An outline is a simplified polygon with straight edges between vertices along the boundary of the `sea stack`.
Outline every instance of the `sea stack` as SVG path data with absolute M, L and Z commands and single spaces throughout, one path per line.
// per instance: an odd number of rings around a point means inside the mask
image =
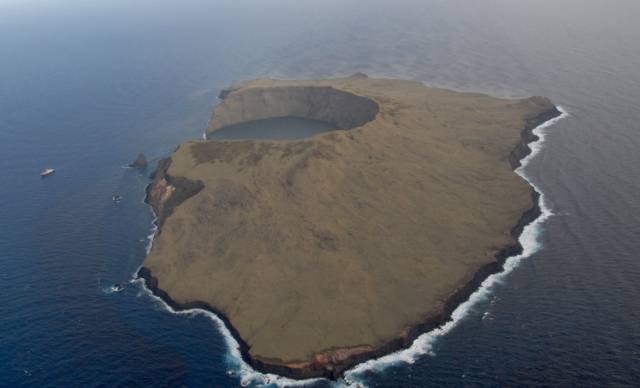
M 130 167 L 142 169 L 146 169 L 146 168 L 148 164 L 147 160 L 143 153 L 139 153 L 137 157 L 129 166 Z
M 539 215 L 538 198 L 533 188 L 513 171 L 530 151 L 528 143 L 537 139 L 531 130 L 560 113 L 547 97 L 512 100 L 429 87 L 414 81 L 375 79 L 359 74 L 349 78 L 318 80 L 254 80 L 226 89 L 208 127 L 207 134 L 248 121 L 290 116 L 324 121 L 339 129 L 299 140 L 279 141 L 233 140 L 187 141 L 159 164 L 146 198 L 158 215 L 158 229 L 152 249 L 138 274 L 150 289 L 176 309 L 199 307 L 218 313 L 241 345 L 242 357 L 256 369 L 297 378 L 321 376 L 336 378 L 353 365 L 409 346 L 418 335 L 448 321 L 452 312 L 491 274 L 500 271 L 505 258 L 522 250 L 517 240 L 524 226 Z

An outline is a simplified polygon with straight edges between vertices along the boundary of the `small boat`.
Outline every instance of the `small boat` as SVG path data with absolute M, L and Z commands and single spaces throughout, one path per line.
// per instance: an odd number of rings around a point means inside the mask
M 116 202 L 120 202 L 121 201 L 123 197 L 121 195 L 117 194 L 113 194 L 112 197 L 112 201 Z
M 47 168 L 40 173 L 41 177 L 45 177 L 50 175 L 54 173 L 55 171 L 55 169 L 51 168 Z

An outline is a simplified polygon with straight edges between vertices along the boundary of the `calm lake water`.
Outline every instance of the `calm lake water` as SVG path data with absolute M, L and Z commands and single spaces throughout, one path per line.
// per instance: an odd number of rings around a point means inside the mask
M 295 117 L 280 117 L 274 118 L 251 121 L 225 127 L 208 136 L 208 139 L 217 140 L 246 139 L 282 139 L 287 140 L 305 138 L 321 133 L 337 129 L 327 122 Z
M 0 3 L 0 328 L 0 386 L 239 386 L 243 375 L 216 323 L 207 317 L 171 314 L 134 283 L 118 294 L 108 291 L 112 283 L 129 281 L 144 259 L 153 214 L 142 201 L 149 173 L 123 168 L 140 150 L 153 160 L 168 155 L 180 142 L 201 137 L 221 89 L 237 81 L 259 77 L 312 78 L 349 75 L 359 70 L 373 76 L 416 79 L 428 84 L 507 97 L 548 96 L 571 115 L 548 129 L 544 148 L 526 168 L 527 175 L 543 191 L 553 215 L 541 226 L 540 250 L 524 260 L 469 309 L 453 329 L 433 342 L 429 352 L 410 364 L 399 361 L 385 367 L 370 368 L 352 377 L 371 387 L 480 386 L 550 385 L 555 386 L 634 386 L 640 381 L 640 126 L 640 3 L 636 0 L 473 0 L 357 1 L 231 0 L 135 1 L 6 0 Z M 58 169 L 53 176 L 42 180 L 38 173 L 48 165 Z M 124 197 L 119 204 L 110 199 L 115 191 Z

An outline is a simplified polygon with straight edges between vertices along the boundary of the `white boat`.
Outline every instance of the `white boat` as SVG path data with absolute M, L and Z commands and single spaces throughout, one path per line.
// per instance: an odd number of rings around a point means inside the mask
M 50 175 L 54 173 L 55 171 L 55 169 L 51 168 L 47 168 L 40 173 L 41 177 L 45 177 Z

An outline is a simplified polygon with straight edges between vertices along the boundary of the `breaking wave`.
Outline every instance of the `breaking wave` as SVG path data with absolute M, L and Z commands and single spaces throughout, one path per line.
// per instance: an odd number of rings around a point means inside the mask
M 267 374 L 256 371 L 243 360 L 240 351 L 240 346 L 222 320 L 215 314 L 207 310 L 196 308 L 181 310 L 175 310 L 163 300 L 146 287 L 144 280 L 137 278 L 138 269 L 133 275 L 133 279 L 131 283 L 139 284 L 144 294 L 148 295 L 161 307 L 165 310 L 174 314 L 180 315 L 191 316 L 202 315 L 210 319 L 215 323 L 216 327 L 224 339 L 229 352 L 226 358 L 229 365 L 228 374 L 239 378 L 242 386 L 257 385 L 274 385 L 279 387 L 296 386 L 301 386 L 319 381 L 321 379 L 294 380 L 273 374 Z

